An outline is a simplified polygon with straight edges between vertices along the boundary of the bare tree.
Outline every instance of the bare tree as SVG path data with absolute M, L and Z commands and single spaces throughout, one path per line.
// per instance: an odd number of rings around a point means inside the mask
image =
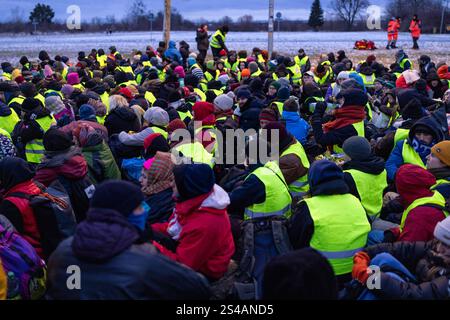
M 353 28 L 356 18 L 358 17 L 361 10 L 366 8 L 370 5 L 368 0 L 334 0 L 332 4 L 333 9 L 335 10 L 338 17 L 343 21 L 344 21 L 347 27 L 347 30 L 351 30 Z

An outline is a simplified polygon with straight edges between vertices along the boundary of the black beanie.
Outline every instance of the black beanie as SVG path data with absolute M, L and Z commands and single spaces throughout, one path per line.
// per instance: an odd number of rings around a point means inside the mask
M 283 255 L 277 256 L 268 263 L 264 271 L 263 286 L 263 299 L 268 300 L 276 299 L 277 300 L 337 300 L 337 282 L 332 268 L 327 259 L 314 249 L 310 248 L 304 248 L 304 249 L 293 251 Z
M 215 180 L 214 173 L 210 166 L 206 164 L 182 164 L 174 167 L 174 174 L 176 186 L 179 194 L 179 201 L 185 201 L 210 192 L 214 188 Z
M 353 88 L 348 88 L 350 89 L 345 89 L 340 91 L 336 98 L 339 99 L 343 97 L 344 98 L 344 102 L 343 106 L 364 106 L 367 104 L 368 100 L 367 94 L 363 91 L 359 89 Z
M 69 149 L 72 145 L 72 140 L 69 134 L 66 133 L 56 128 L 51 128 L 44 134 L 43 139 L 43 144 L 46 151 L 63 151 Z
M 127 181 L 115 180 L 109 180 L 98 185 L 91 200 L 91 208 L 110 209 L 118 212 L 125 216 L 128 216 L 144 201 L 144 197 L 139 187 Z
M 20 90 L 23 94 L 26 98 L 27 97 L 31 98 L 35 96 L 37 92 L 36 88 L 34 84 L 29 82 L 25 82 L 20 85 Z

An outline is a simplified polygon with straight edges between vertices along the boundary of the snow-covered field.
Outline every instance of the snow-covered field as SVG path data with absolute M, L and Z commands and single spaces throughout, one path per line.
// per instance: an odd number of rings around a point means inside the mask
M 133 49 L 144 50 L 146 46 L 150 44 L 156 47 L 158 42 L 163 37 L 161 32 L 122 32 L 109 35 L 98 33 L 64 34 L 66 33 L 33 36 L 29 35 L 0 35 L 0 61 L 8 60 L 13 63 L 17 63 L 21 55 L 26 55 L 34 60 L 40 50 L 47 50 L 52 57 L 57 54 L 66 55 L 73 59 L 77 57 L 77 52 L 82 50 L 88 52 L 93 48 L 104 48 L 106 52 L 110 45 L 115 45 L 121 53 L 130 53 Z M 387 62 L 392 61 L 395 52 L 385 50 L 386 40 L 386 32 L 380 32 L 284 32 L 274 34 L 274 50 L 284 53 L 295 54 L 299 48 L 304 48 L 310 56 L 316 56 L 321 53 L 334 52 L 343 49 L 354 59 L 359 59 L 370 53 L 366 51 L 358 51 L 352 49 L 355 41 L 361 39 L 369 39 L 375 42 L 380 49 L 374 52 L 379 60 Z M 416 51 L 410 50 L 412 43 L 409 33 L 401 33 L 399 37 L 398 46 L 407 50 L 411 57 L 416 60 L 422 54 L 428 54 L 438 61 L 450 61 L 450 35 L 424 35 L 418 40 L 422 50 Z M 259 32 L 231 32 L 227 37 L 227 44 L 230 49 L 238 50 L 243 49 L 250 50 L 254 47 L 267 48 L 267 33 Z M 190 44 L 192 49 L 196 51 L 195 32 L 192 32 L 172 32 L 171 36 L 173 40 L 178 41 L 184 40 Z

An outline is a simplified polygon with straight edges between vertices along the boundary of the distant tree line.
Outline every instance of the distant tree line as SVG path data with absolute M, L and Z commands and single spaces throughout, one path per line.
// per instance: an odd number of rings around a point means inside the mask
M 36 25 L 37 32 L 87 32 L 148 31 L 151 27 L 156 31 L 163 30 L 164 14 L 161 10 L 153 15 L 142 0 L 134 0 L 124 18 L 116 19 L 114 15 L 103 18 L 95 17 L 88 22 L 83 21 L 81 25 L 82 29 L 70 31 L 66 28 L 65 21 L 55 20 L 53 9 L 49 6 L 38 3 L 29 15 L 29 19 L 25 20 L 25 14 L 21 8 L 14 8 L 11 12 L 9 21 L 0 23 L 0 32 L 9 33 L 32 33 Z M 311 8 L 311 12 L 308 20 L 295 20 L 283 19 L 280 24 L 280 31 L 294 32 L 314 30 L 319 31 L 367 31 L 366 21 L 367 17 L 365 9 L 370 5 L 369 0 L 333 0 L 331 5 L 333 9 L 324 19 L 324 13 L 319 0 L 314 0 Z M 386 14 L 382 17 L 381 26 L 385 30 L 389 19 L 394 16 L 399 16 L 403 18 L 402 31 L 408 31 L 409 21 L 416 12 L 422 21 L 423 32 L 430 33 L 439 29 L 441 16 L 445 0 L 390 0 L 386 8 Z M 267 31 L 267 21 L 256 21 L 253 16 L 248 14 L 235 18 L 227 16 L 215 21 L 202 20 L 195 22 L 186 18 L 174 7 L 171 16 L 171 30 L 187 31 L 194 30 L 200 23 L 207 23 L 211 31 L 225 24 L 229 25 L 230 31 Z M 446 9 L 444 26 L 450 24 L 450 8 Z

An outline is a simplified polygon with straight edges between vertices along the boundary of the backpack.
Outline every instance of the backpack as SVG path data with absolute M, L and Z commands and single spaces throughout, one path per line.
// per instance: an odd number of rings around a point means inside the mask
M 271 217 L 260 219 L 254 219 L 244 222 L 243 229 L 243 253 L 233 287 L 232 292 L 232 297 L 241 300 L 253 300 L 262 298 L 262 283 L 265 267 L 270 260 L 275 257 L 293 250 L 288 235 L 286 226 L 287 220 L 282 217 Z
M 12 300 L 22 299 L 33 300 L 40 299 L 45 294 L 46 286 L 46 267 L 45 263 L 38 255 L 32 246 L 16 232 L 8 231 L 0 224 L 0 260 L 4 269 L 7 279 L 7 299 Z
M 49 257 L 61 241 L 73 235 L 75 231 L 76 221 L 69 197 L 65 191 L 64 187 L 57 180 L 47 188 L 38 185 L 41 189 L 41 193 L 37 195 L 30 195 L 19 192 L 13 193 L 7 196 L 27 199 L 33 211 L 41 238 L 41 243 L 43 251 L 46 257 Z
M 68 193 L 70 199 L 77 223 L 79 223 L 86 218 L 86 214 L 89 208 L 89 203 L 95 191 L 95 187 L 87 174 L 84 178 L 76 180 L 71 180 L 61 176 L 58 177 L 58 180 Z

